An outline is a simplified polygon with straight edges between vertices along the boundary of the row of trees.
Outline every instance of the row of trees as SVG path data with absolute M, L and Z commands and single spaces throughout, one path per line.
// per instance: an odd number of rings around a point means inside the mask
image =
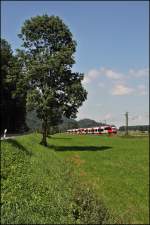
M 131 131 L 149 131 L 149 125 L 137 125 L 133 126 L 128 126 L 128 130 Z M 126 129 L 126 127 L 125 126 L 121 126 L 119 129 L 119 131 L 125 131 Z
M 62 120 L 62 116 L 73 118 L 75 118 L 79 108 L 85 100 L 87 96 L 87 92 L 83 87 L 81 82 L 83 79 L 83 74 L 72 72 L 72 67 L 75 62 L 74 55 L 76 48 L 76 43 L 73 39 L 72 33 L 59 17 L 45 15 L 41 16 L 37 16 L 25 21 L 21 29 L 21 33 L 18 35 L 22 41 L 22 48 L 17 50 L 13 62 L 7 72 L 7 83 L 13 86 L 11 93 L 11 99 L 15 98 L 20 100 L 28 111 L 35 110 L 38 118 L 42 121 L 42 132 L 43 134 L 41 144 L 47 146 L 46 138 L 49 125 L 50 126 L 58 125 Z M 2 92 L 2 100 L 3 98 L 2 108 L 4 108 L 6 97 Z M 5 90 L 6 85 L 4 81 L 3 86 Z M 4 74 L 2 80 L 6 79 Z M 8 105 L 6 104 L 6 110 L 8 110 Z M 20 113 L 22 117 L 24 114 Z M 5 122 L 4 126 L 8 124 Z
M 16 88 L 16 83 L 14 79 L 9 79 L 15 75 L 16 79 L 19 75 L 21 70 L 21 68 L 17 62 L 17 57 L 13 55 L 11 48 L 7 41 L 3 39 L 1 39 L 1 99 L 0 106 L 1 118 L 1 122 L 0 131 L 1 133 L 7 128 L 9 132 L 18 132 L 27 130 L 25 119 L 26 110 L 25 107 L 26 96 L 26 92 L 24 92 L 20 95 L 15 94 Z

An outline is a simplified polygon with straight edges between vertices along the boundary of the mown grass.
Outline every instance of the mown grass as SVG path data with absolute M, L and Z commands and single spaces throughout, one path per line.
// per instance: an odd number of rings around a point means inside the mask
M 2 140 L 1 147 L 1 224 L 81 224 L 79 223 L 85 224 L 90 223 L 104 224 L 109 221 L 109 213 L 103 202 L 95 194 L 92 187 L 88 183 L 83 183 L 75 170 L 73 165 L 56 152 L 51 140 L 50 138 L 48 147 L 44 147 L 39 144 L 41 136 L 37 134 L 33 134 L 3 141 Z M 60 143 L 62 139 L 59 137 L 53 137 L 52 140 L 57 143 Z
M 99 196 L 100 196 L 105 200 L 106 204 L 111 210 L 115 218 L 112 222 L 116 223 L 139 224 L 149 224 L 149 168 L 148 137 L 122 137 L 91 136 L 59 135 L 51 138 L 51 143 L 59 156 L 66 158 L 74 163 L 79 172 L 83 178 L 81 178 L 95 185 L 95 189 Z

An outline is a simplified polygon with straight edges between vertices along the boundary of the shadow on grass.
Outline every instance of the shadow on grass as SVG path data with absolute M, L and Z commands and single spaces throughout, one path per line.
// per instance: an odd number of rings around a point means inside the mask
M 49 149 L 53 149 L 57 146 L 53 145 L 47 144 L 47 146 L 44 146 L 44 145 L 40 143 L 40 145 L 46 149 L 49 148 Z
M 107 146 L 54 146 L 55 151 L 100 151 L 109 150 L 113 147 Z
M 69 137 L 61 138 L 63 137 L 58 137 L 48 136 L 49 139 L 59 139 L 57 140 L 61 139 L 59 140 L 64 139 L 62 140 L 68 139 L 66 140 L 71 139 L 73 139 Z
M 27 150 L 24 146 L 20 144 L 17 140 L 13 139 L 7 139 L 6 142 L 9 143 L 13 146 L 19 149 L 24 152 L 28 155 L 30 156 L 33 154 L 31 152 Z

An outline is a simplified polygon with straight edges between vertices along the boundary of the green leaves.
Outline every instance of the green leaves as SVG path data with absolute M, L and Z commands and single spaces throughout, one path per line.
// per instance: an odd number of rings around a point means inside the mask
M 83 74 L 77 73 L 72 73 L 71 69 L 73 64 L 75 63 L 74 57 L 73 55 L 76 49 L 76 43 L 73 39 L 73 37 L 69 29 L 63 22 L 59 17 L 53 16 L 44 15 L 42 16 L 37 16 L 25 21 L 22 27 L 21 32 L 19 35 L 23 42 L 24 51 L 19 51 L 19 58 L 22 59 L 24 72 L 25 76 L 24 81 L 26 80 L 28 89 L 27 102 L 27 107 L 31 110 L 35 109 L 39 118 L 43 120 L 43 134 L 44 136 L 47 129 L 47 125 L 49 124 L 53 125 L 59 124 L 63 115 L 75 117 L 78 107 L 82 105 L 82 102 L 86 99 L 87 93 L 82 86 L 81 81 L 83 78 Z
M 1 107 L 1 131 L 3 131 L 7 126 L 8 132 L 12 132 L 24 129 L 25 125 L 25 107 L 26 87 L 26 83 L 24 80 L 24 75 L 22 69 L 22 65 L 20 61 L 17 57 L 18 56 L 14 56 L 10 46 L 6 40 L 2 39 L 1 40 L 1 99 L 2 99 L 0 107 Z
M 21 32 L 18 36 L 24 40 L 23 46 L 26 48 L 34 48 L 46 46 L 52 51 L 58 51 L 65 46 L 70 44 L 71 42 L 72 44 L 72 35 L 68 28 L 62 21 L 59 17 L 52 16 L 50 17 L 47 15 L 42 15 L 44 16 L 39 16 L 33 17 L 29 20 L 26 20 L 23 27 L 22 26 Z M 74 42 L 73 47 L 75 47 L 75 43 Z M 75 51 L 75 48 L 72 49 Z

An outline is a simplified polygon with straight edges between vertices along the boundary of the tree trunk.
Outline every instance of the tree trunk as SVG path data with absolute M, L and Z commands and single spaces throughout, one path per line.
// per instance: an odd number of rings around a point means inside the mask
M 47 139 L 46 141 L 47 133 L 47 121 L 43 121 L 42 126 L 43 135 L 42 139 L 43 140 L 39 143 L 45 146 L 47 146 Z
M 51 136 L 50 128 L 48 128 L 46 133 L 46 137 L 51 138 L 51 137 L 50 134 Z

